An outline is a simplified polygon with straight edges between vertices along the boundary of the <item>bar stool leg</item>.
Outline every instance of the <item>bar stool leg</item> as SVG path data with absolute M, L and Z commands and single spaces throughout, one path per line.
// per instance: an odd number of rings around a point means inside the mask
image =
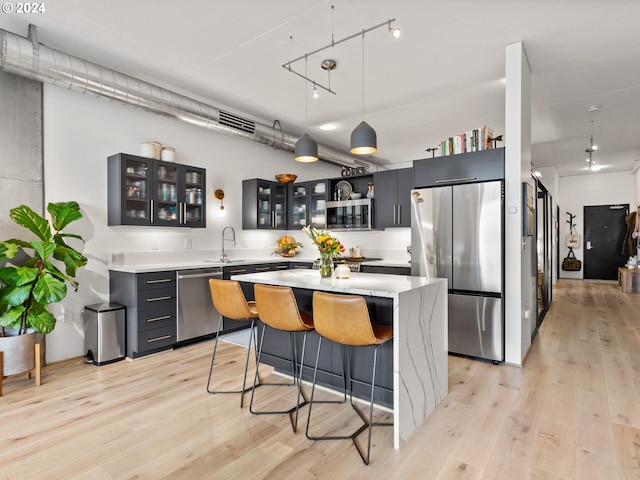
M 250 349 L 251 349 L 252 339 L 255 334 L 255 319 L 251 320 L 249 341 L 246 358 L 242 390 L 224 391 L 219 390 L 217 391 L 212 390 L 211 385 L 212 375 L 219 339 L 219 332 L 217 336 L 215 340 L 207 386 L 207 392 L 211 394 L 228 394 L 239 393 L 241 394 L 240 403 L 240 407 L 243 407 L 244 394 L 250 389 L 246 387 L 246 380 L 248 368 L 249 358 L 251 354 Z M 222 328 L 223 316 L 220 316 L 219 322 L 218 333 Z M 257 356 L 256 355 L 256 376 L 259 380 L 258 370 Z M 255 384 L 255 381 L 252 389 L 261 385 L 261 383 Z
M 345 359 L 348 363 L 350 405 L 364 423 L 359 428 L 350 435 L 342 436 L 309 436 L 309 428 L 313 403 L 345 403 L 342 401 L 332 401 L 314 402 L 314 395 L 320 348 L 322 337 L 320 337 L 318 350 L 316 360 L 311 395 L 309 402 L 309 408 L 306 432 L 307 438 L 311 440 L 334 440 L 351 439 L 364 464 L 368 466 L 370 459 L 371 436 L 372 426 L 393 426 L 393 423 L 373 423 L 373 405 L 375 386 L 375 379 L 378 351 L 380 345 L 376 345 L 374 350 L 373 369 L 371 384 L 369 414 L 368 419 L 353 402 L 353 383 L 350 372 L 350 359 Z M 356 437 L 365 430 L 368 430 L 367 452 L 366 456 L 356 440 Z M 345 401 L 346 399 L 346 386 L 347 380 L 343 377 L 345 385 Z M 346 369 L 343 364 L 343 369 L 344 375 L 348 374 Z M 345 362 L 344 354 L 343 356 L 343 362 Z
M 264 382 L 260 385 L 276 386 L 297 386 L 297 399 L 296 406 L 286 411 L 258 411 L 253 409 L 254 391 L 252 391 L 250 402 L 250 412 L 257 415 L 276 414 L 288 414 L 294 434 L 297 432 L 297 428 L 299 408 L 307 404 L 308 401 L 301 388 L 302 370 L 306 346 L 306 341 L 308 332 L 304 332 L 303 342 L 301 364 L 299 368 L 297 366 L 297 350 L 295 346 L 294 332 L 289 332 L 290 338 L 290 350 L 293 373 L 293 378 L 292 383 L 266 383 Z M 258 351 L 258 365 L 261 357 L 265 332 L 267 327 L 265 326 L 261 334 L 260 343 Z M 257 378 L 257 369 L 254 378 L 254 386 Z M 295 411 L 295 417 L 291 416 Z M 302 396 L 303 402 L 299 401 Z

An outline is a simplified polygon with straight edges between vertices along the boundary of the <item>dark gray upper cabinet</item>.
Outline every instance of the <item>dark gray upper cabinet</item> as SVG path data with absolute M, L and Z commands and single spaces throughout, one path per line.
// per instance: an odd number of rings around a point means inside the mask
M 383 171 L 374 173 L 373 178 L 374 183 L 375 203 L 374 213 L 375 219 L 374 224 L 375 228 L 402 227 L 411 227 L 411 210 L 410 197 L 413 186 L 413 168 L 402 169 Z
M 206 204 L 204 195 L 206 183 L 206 169 L 169 162 L 165 162 L 123 153 L 108 157 L 108 225 L 172 226 L 202 228 L 206 227 Z
M 243 203 L 243 213 L 242 217 L 243 223 L 243 229 L 261 229 L 284 230 L 288 229 L 287 212 L 287 190 L 288 184 L 279 183 L 260 179 L 243 180 L 243 189 L 242 193 Z
M 500 148 L 441 157 L 428 158 L 414 161 L 414 184 L 415 188 L 439 186 L 455 183 L 469 183 L 504 179 L 504 147 Z

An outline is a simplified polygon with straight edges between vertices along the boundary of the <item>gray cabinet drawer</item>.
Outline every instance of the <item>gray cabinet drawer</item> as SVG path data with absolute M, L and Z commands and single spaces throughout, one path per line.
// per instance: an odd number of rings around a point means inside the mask
M 175 287 L 168 287 L 166 288 L 161 288 L 149 290 L 143 290 L 138 292 L 138 299 L 137 304 L 139 310 L 145 310 L 154 308 L 163 307 L 175 313 L 176 307 L 176 291 Z
M 138 333 L 138 351 L 141 352 L 158 349 L 164 347 L 172 346 L 176 341 L 176 326 L 168 326 L 166 327 L 142 331 Z
M 138 312 L 138 331 L 142 331 L 159 328 L 168 327 L 176 327 L 176 308 L 171 309 L 166 305 L 162 305 L 148 310 L 143 310 Z
M 136 274 L 137 290 L 142 290 L 155 289 L 167 287 L 172 287 L 175 292 L 176 284 L 176 271 L 163 271 L 161 272 L 153 272 L 140 274 Z

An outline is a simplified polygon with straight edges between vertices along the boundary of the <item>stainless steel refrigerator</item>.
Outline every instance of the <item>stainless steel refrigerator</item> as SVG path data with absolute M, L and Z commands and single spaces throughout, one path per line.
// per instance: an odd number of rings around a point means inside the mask
M 504 309 L 503 305 L 504 279 L 503 257 L 504 191 L 502 181 L 471 183 L 412 190 L 412 274 L 434 278 L 447 278 L 449 291 L 448 326 L 449 352 L 500 362 L 504 360 Z

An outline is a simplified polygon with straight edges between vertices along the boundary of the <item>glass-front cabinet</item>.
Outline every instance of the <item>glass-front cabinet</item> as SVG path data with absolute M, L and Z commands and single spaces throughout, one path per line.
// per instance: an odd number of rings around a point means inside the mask
M 310 193 L 310 202 L 309 206 L 310 216 L 309 220 L 311 225 L 316 228 L 325 229 L 326 227 L 326 203 L 328 196 L 328 189 L 329 180 L 317 180 L 315 181 L 308 182 Z
M 167 162 L 122 153 L 108 157 L 108 225 L 126 225 L 206 227 L 206 216 L 204 195 L 206 182 L 206 170 L 201 168 Z
M 324 229 L 326 226 L 326 202 L 328 187 L 328 180 L 318 180 L 296 184 L 290 184 L 288 193 L 290 202 L 289 205 L 289 228 L 294 229 L 309 225 L 315 228 Z
M 258 179 L 243 180 L 243 229 L 275 229 L 286 230 L 288 227 L 287 208 L 287 184 Z

